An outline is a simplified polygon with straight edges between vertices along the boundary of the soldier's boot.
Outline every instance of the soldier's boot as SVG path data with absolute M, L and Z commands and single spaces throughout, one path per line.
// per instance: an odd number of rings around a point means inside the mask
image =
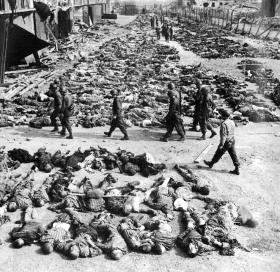
M 58 126 L 55 126 L 53 130 L 50 131 L 52 132 L 58 132 Z
M 202 140 L 206 140 L 206 134 L 204 132 L 200 138 Z
M 213 163 L 210 161 L 208 161 L 204 160 L 204 163 L 210 168 L 214 167 L 213 166 Z
M 163 137 L 160 138 L 160 141 L 164 142 L 168 142 L 168 137 L 163 136 Z
M 211 134 L 210 138 L 212 138 L 216 136 L 217 134 L 214 129 L 211 130 Z
M 239 167 L 237 165 L 234 170 L 228 172 L 231 174 L 240 175 Z
M 73 139 L 72 129 L 71 128 L 67 128 L 68 132 L 69 132 L 69 136 L 65 138 L 68 139 Z
M 121 138 L 121 140 L 129 140 L 129 138 L 127 134 L 125 134 L 124 137 Z

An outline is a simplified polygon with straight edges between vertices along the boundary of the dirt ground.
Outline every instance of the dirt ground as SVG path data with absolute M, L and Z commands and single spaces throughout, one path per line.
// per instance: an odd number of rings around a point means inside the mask
M 161 129 L 149 129 L 134 127 L 128 130 L 131 140 L 124 142 L 118 139 L 122 136 L 118 130 L 110 139 L 103 137 L 103 132 L 107 130 L 107 127 L 88 129 L 80 128 L 74 128 L 74 140 L 65 140 L 50 132 L 51 128 L 46 128 L 39 130 L 26 127 L 4 128 L 0 129 L 0 145 L 5 145 L 7 150 L 17 147 L 25 148 L 32 153 L 42 146 L 46 146 L 48 151 L 53 152 L 58 149 L 65 150 L 74 150 L 79 147 L 84 148 L 101 146 L 115 152 L 118 148 L 129 150 L 137 154 L 148 152 L 154 156 L 157 162 L 167 163 L 168 169 L 165 175 L 177 177 L 172 168 L 177 163 L 190 165 L 200 177 L 208 180 L 211 185 L 211 196 L 217 196 L 234 201 L 239 205 L 244 205 L 250 210 L 259 222 L 258 227 L 254 229 L 236 227 L 235 234 L 241 243 L 252 249 L 251 253 L 237 250 L 234 257 L 224 257 L 216 254 L 190 259 L 181 250 L 174 249 L 162 256 L 130 253 L 125 256 L 119 261 L 113 261 L 103 255 L 94 258 L 80 259 L 72 261 L 57 253 L 49 255 L 43 255 L 38 246 L 34 245 L 18 249 L 12 248 L 7 240 L 7 233 L 14 226 L 13 222 L 6 224 L 0 228 L 0 237 L 4 243 L 0 246 L 0 271 L 24 272 L 47 271 L 85 271 L 142 271 L 166 271 L 170 272 L 187 271 L 228 272 L 232 271 L 241 272 L 276 272 L 280 271 L 280 215 L 279 211 L 280 203 L 280 123 L 250 123 L 236 129 L 237 150 L 241 164 L 241 176 L 233 176 L 227 173 L 233 166 L 229 156 L 225 155 L 220 163 L 209 169 L 200 164 L 192 163 L 198 154 L 210 143 L 215 144 L 205 158 L 210 160 L 219 141 L 218 137 L 203 142 L 198 140 L 200 133 L 187 131 L 185 142 L 178 142 L 175 134 L 169 143 L 160 142 L 159 138 L 165 131 Z M 50 220 L 55 215 L 45 208 L 39 208 L 38 213 L 43 222 Z M 122 181 L 137 180 L 151 185 L 152 181 L 137 175 L 133 177 L 127 177 Z M 186 64 L 198 62 L 202 61 L 195 56 L 191 57 L 184 52 L 187 58 L 180 60 Z M 47 174 L 36 172 L 35 177 L 37 187 L 43 180 Z M 213 65 L 219 70 L 224 69 L 224 60 L 218 61 Z M 228 62 L 228 71 L 234 74 L 235 68 L 233 62 Z M 30 165 L 24 165 L 16 171 L 22 172 L 30 167 Z M 12 216 L 13 221 L 19 220 L 19 214 L 15 212 Z M 102 177 L 96 177 L 96 182 L 100 181 Z M 186 120 L 186 124 L 191 122 L 190 118 Z M 80 176 L 88 175 L 85 171 Z

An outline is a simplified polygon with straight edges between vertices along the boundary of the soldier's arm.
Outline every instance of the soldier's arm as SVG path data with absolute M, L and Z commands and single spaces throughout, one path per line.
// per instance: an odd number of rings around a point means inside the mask
M 219 147 L 222 148 L 224 145 L 226 140 L 227 134 L 226 125 L 223 123 L 222 122 L 220 129 L 220 143 Z

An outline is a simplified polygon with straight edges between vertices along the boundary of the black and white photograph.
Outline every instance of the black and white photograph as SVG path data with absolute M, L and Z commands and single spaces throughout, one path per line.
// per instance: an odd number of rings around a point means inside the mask
M 280 0 L 0 0 L 0 272 L 267 272 L 280 272 Z

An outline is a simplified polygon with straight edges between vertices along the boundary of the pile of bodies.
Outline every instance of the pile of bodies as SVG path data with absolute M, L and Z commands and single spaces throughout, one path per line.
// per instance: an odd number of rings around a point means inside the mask
M 71 68 L 67 69 L 62 77 L 74 99 L 75 109 L 73 120 L 76 125 L 80 125 L 87 128 L 106 125 L 110 123 L 111 113 L 111 100 L 109 94 L 112 89 L 121 89 L 123 103 L 124 119 L 127 125 L 156 126 L 163 126 L 168 100 L 166 88 L 167 83 L 171 81 L 181 90 L 182 97 L 184 102 L 182 106 L 183 110 L 182 114 L 191 117 L 194 111 L 193 105 L 196 88 L 194 84 L 196 77 L 203 81 L 203 84 L 212 84 L 215 105 L 222 105 L 225 98 L 229 107 L 236 111 L 240 101 L 250 104 L 252 99 L 257 102 L 257 98 L 238 99 L 248 95 L 244 85 L 227 76 L 207 71 L 199 66 L 182 66 L 178 65 L 179 55 L 177 50 L 169 46 L 155 43 L 155 35 L 149 31 L 149 18 L 142 16 L 141 20 L 145 23 L 143 30 L 139 29 L 139 18 L 123 28 L 131 32 L 104 43 L 97 49 L 88 37 L 91 30 L 77 34 L 77 38 L 70 41 L 69 46 L 65 44 L 64 52 L 59 52 L 60 56 L 67 55 L 71 62 Z M 2 110 L 2 118 L 0 122 L 0 126 L 7 126 L 15 124 L 28 124 L 33 127 L 39 128 L 50 125 L 48 106 L 51 112 L 49 97 L 37 91 L 21 96 L 17 96 L 10 102 L 6 103 Z M 263 118 L 251 118 L 247 111 L 238 111 L 234 118 L 244 123 L 248 122 L 248 117 L 252 120 L 274 121 L 278 119 L 272 114 L 268 114 Z M 84 39 L 83 48 L 77 51 L 78 42 Z
M 64 154 L 59 150 L 52 154 L 46 151 L 45 147 L 37 149 L 39 150 L 30 156 L 29 152 L 23 149 L 15 149 L 8 151 L 8 154 L 5 154 L 5 159 L 11 162 L 12 167 L 16 164 L 18 166 L 22 163 L 34 163 L 32 169 L 42 171 L 47 173 L 51 172 L 53 168 L 57 167 L 64 171 L 77 171 L 83 168 L 90 172 L 94 172 L 94 170 L 103 171 L 117 169 L 120 173 L 124 173 L 131 176 L 135 175 L 137 173 L 141 173 L 145 178 L 151 175 L 155 175 L 167 167 L 163 164 L 155 163 L 154 159 L 148 152 L 140 155 L 136 155 L 125 150 L 121 150 L 115 153 L 113 153 L 104 148 L 91 148 L 83 152 L 79 149 L 69 156 L 69 150 Z
M 182 249 L 188 256 L 193 257 L 217 251 L 222 255 L 231 256 L 235 254 L 235 248 L 249 250 L 240 244 L 231 234 L 235 224 L 251 227 L 258 225 L 250 213 L 245 207 L 238 207 L 232 202 L 209 198 L 210 186 L 188 167 L 176 165 L 175 170 L 183 177 L 183 181 L 178 181 L 170 177 L 161 177 L 145 187 L 138 181 L 127 182 L 122 186 L 118 185 L 119 181 L 111 174 L 107 174 L 97 185 L 87 177 L 77 182 L 69 168 L 50 175 L 39 188 L 35 188 L 34 170 L 29 171 L 24 177 L 11 175 L 1 182 L 8 186 L 1 187 L 1 209 L 11 212 L 21 208 L 23 215 L 20 224 L 10 234 L 14 247 L 20 247 L 34 243 L 39 244 L 45 254 L 49 254 L 54 250 L 74 259 L 81 257 L 93 257 L 103 253 L 117 260 L 130 251 L 149 253 L 163 254 L 176 246 Z M 41 207 L 45 205 L 51 210 L 59 213 L 54 220 L 45 225 L 38 218 L 35 207 Z M 139 160 L 149 166 L 154 167 L 151 156 L 145 153 Z M 106 154 L 106 149 L 90 150 L 91 155 L 85 154 L 87 158 L 97 153 Z M 183 230 L 178 233 L 174 231 L 174 224 L 179 220 Z M 9 220 L 6 214 L 2 212 L 1 219 L 2 224 Z M 31 160 L 27 154 L 22 151 L 22 159 Z M 127 151 L 123 156 L 138 158 Z M 11 156 L 21 153 L 17 150 L 12 150 Z M 34 162 L 38 157 L 38 151 L 33 157 Z M 85 164 L 80 166 L 85 167 L 89 160 L 84 159 Z M 90 213 L 85 219 L 82 214 Z M 200 201 L 200 205 L 195 204 Z
M 204 58 L 209 58 L 213 59 L 218 58 L 243 57 L 267 57 L 275 59 L 279 59 L 279 49 L 267 48 L 264 53 L 246 43 L 242 43 L 234 40 L 230 38 L 231 33 L 227 30 L 223 30 L 212 26 L 207 26 L 194 22 L 186 22 L 178 25 L 179 29 L 176 33 L 175 40 L 179 42 L 184 48 L 184 49 L 192 51 L 198 55 Z
M 238 62 L 238 67 L 244 71 L 246 78 L 247 81 L 252 82 L 257 84 L 259 88 L 259 91 L 264 94 L 268 97 L 271 97 L 275 104 L 279 106 L 280 104 L 280 93 L 279 88 L 280 84 L 279 79 L 275 78 L 275 77 L 272 70 L 270 69 L 264 68 L 263 64 L 259 62 L 252 60 L 245 59 L 239 63 Z M 261 105 L 264 106 L 265 108 L 265 105 Z

